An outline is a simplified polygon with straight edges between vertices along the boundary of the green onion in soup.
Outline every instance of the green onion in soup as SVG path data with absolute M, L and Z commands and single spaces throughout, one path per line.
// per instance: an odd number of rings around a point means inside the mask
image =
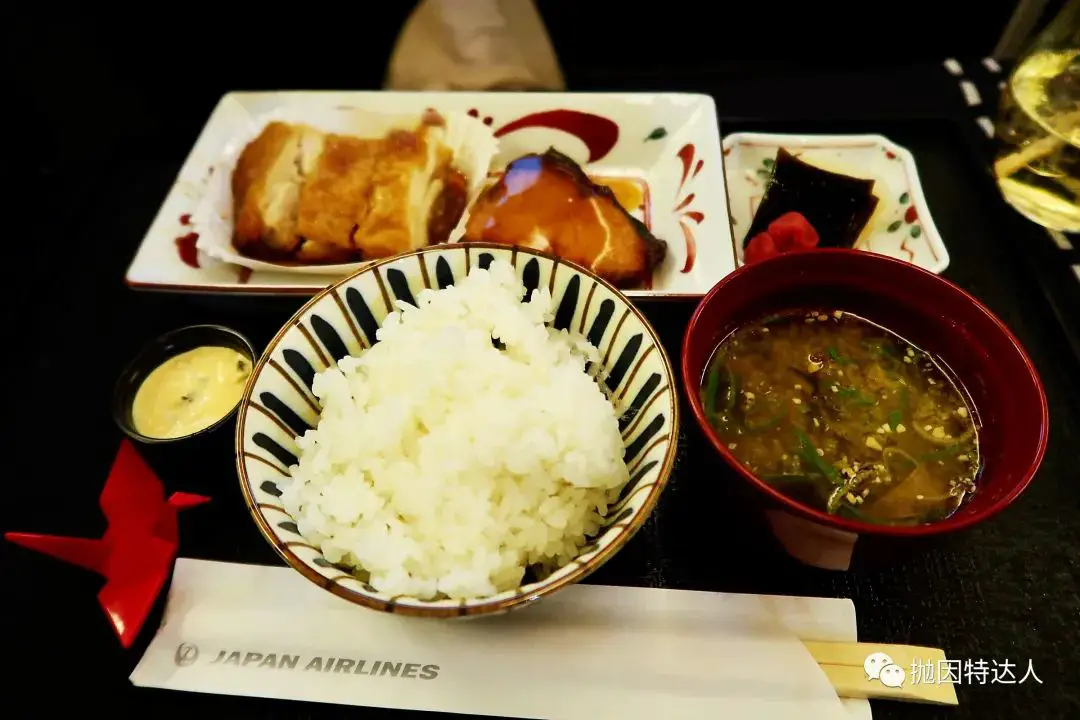
M 801 310 L 767 317 L 740 327 L 722 341 L 710 361 L 701 385 L 702 403 L 711 426 L 735 456 L 763 480 L 794 499 L 826 512 L 877 524 L 918 525 L 942 519 L 954 513 L 974 491 L 980 460 L 974 413 L 960 387 L 933 357 L 889 330 L 856 315 L 838 310 Z

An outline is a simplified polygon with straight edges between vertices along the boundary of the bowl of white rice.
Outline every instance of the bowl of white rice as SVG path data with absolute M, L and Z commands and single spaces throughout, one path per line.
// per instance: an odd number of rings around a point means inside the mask
M 674 466 L 679 421 L 676 385 L 669 359 L 646 319 L 619 291 L 579 266 L 523 248 L 471 243 L 435 246 L 374 263 L 323 291 L 300 309 L 270 343 L 253 372 L 240 405 L 236 437 L 237 466 L 243 497 L 261 532 L 289 565 L 320 586 L 347 600 L 379 610 L 426 617 L 459 617 L 501 612 L 526 604 L 586 577 L 614 555 L 647 520 Z

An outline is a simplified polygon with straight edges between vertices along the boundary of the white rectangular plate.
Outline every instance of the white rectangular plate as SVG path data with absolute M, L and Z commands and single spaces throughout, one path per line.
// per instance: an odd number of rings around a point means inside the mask
M 651 289 L 626 291 L 630 297 L 701 296 L 735 267 L 735 246 L 732 240 L 715 103 L 710 96 L 685 94 L 482 93 L 360 92 L 227 93 L 218 103 L 139 248 L 125 278 L 129 285 L 138 289 L 201 293 L 314 294 L 338 277 L 254 271 L 213 260 L 195 248 L 194 228 L 184 223 L 200 204 L 212 172 L 229 140 L 254 117 L 293 107 L 311 108 L 314 118 L 338 108 L 420 114 L 426 109 L 467 112 L 493 127 L 501 145 L 491 169 L 496 173 L 517 156 L 554 147 L 581 164 L 591 176 L 626 179 L 645 184 L 644 205 L 635 212 L 668 247 L 667 257 L 654 275 Z
M 874 180 L 879 203 L 855 247 L 910 262 L 934 273 L 942 273 L 949 264 L 949 254 L 931 217 L 912 154 L 905 148 L 880 135 L 821 135 L 734 133 L 724 138 L 723 149 L 732 224 L 740 265 L 744 239 L 764 192 L 769 173 L 767 164 L 772 162 L 780 148 L 785 148 L 806 162 L 826 170 Z

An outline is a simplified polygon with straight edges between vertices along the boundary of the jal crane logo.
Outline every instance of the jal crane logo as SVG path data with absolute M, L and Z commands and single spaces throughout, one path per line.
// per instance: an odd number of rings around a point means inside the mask
M 188 643 L 182 643 L 176 647 L 174 655 L 174 663 L 179 667 L 187 667 L 194 664 L 197 660 L 199 656 L 199 650 L 196 645 Z

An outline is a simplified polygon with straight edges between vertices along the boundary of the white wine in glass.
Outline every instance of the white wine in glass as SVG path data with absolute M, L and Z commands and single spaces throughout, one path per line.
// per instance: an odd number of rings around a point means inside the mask
M 1013 207 L 1033 221 L 1049 228 L 1066 232 L 1080 232 L 1080 0 L 1072 0 L 1019 62 L 1004 88 L 996 134 L 998 144 L 994 172 L 1004 197 Z

